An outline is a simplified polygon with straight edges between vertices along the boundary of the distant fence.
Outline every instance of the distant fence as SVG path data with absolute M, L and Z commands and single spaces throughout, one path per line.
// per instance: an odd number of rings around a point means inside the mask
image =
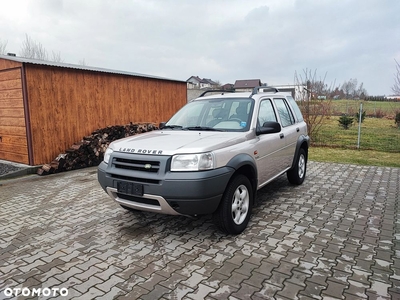
M 346 100 L 332 100 L 331 103 L 331 115 L 340 115 L 344 114 L 351 115 L 355 115 L 359 111 L 361 102 L 363 105 L 363 109 L 366 113 L 366 116 L 371 117 L 383 118 L 384 117 L 390 118 L 394 118 L 395 114 L 400 111 L 400 101 L 368 101 Z
M 340 148 L 357 149 L 372 150 L 388 152 L 400 152 L 400 130 L 395 125 L 394 121 L 382 120 L 382 124 L 377 124 L 376 120 L 367 117 L 361 125 L 360 131 L 360 135 L 358 135 L 359 131 L 358 123 L 354 121 L 353 125 L 348 129 L 341 128 L 338 121 L 340 117 L 333 117 L 328 120 L 328 123 L 323 125 L 316 135 L 312 139 L 312 145 L 317 146 L 336 147 Z
M 400 129 L 395 122 L 395 115 L 400 112 L 400 101 L 373 101 L 333 100 L 329 105 L 328 113 L 326 119 L 321 127 L 312 138 L 312 145 L 317 146 L 336 147 L 340 148 L 372 150 L 388 152 L 400 152 Z M 346 115 L 353 118 L 353 124 L 346 130 L 340 125 L 339 120 L 342 115 Z M 365 118 L 359 127 L 356 115 L 360 109 L 360 102 L 363 105 L 362 110 L 365 114 Z

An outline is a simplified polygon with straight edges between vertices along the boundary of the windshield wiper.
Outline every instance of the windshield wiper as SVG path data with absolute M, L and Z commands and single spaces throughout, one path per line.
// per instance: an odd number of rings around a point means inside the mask
M 161 129 L 169 129 L 167 128 L 172 129 L 177 129 L 177 128 L 181 129 L 183 127 L 179 125 L 163 125 L 165 126 Z
M 211 127 L 199 126 L 190 126 L 192 127 L 186 127 L 181 129 L 184 130 L 192 130 L 209 131 L 224 131 L 222 130 Z

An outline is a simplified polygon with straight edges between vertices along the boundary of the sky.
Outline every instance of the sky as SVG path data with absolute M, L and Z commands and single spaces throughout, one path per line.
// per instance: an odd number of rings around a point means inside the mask
M 258 79 L 269 85 L 295 84 L 295 73 L 300 79 L 310 72 L 330 86 L 339 86 L 353 78 L 363 85 L 369 95 L 391 95 L 396 71 L 396 60 L 400 63 L 400 1 L 396 0 L 205 0 L 198 1 L 186 0 L 14 0 L 2 2 L 0 13 L 0 43 L 7 44 L 6 51 L 14 53 L 18 56 L 26 36 L 41 44 L 49 54 L 58 52 L 65 63 L 79 64 L 83 61 L 89 66 L 146 74 L 185 81 L 192 75 L 211 79 L 223 84 L 245 79 Z

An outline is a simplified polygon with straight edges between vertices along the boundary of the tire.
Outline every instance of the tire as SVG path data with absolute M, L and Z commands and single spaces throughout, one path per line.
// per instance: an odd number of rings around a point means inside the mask
M 307 156 L 306 152 L 304 148 L 300 148 L 298 155 L 296 158 L 295 164 L 293 168 L 287 171 L 287 176 L 288 180 L 291 184 L 300 185 L 303 183 L 306 175 L 307 163 Z
M 251 214 L 253 203 L 253 192 L 251 184 L 249 180 L 246 176 L 239 174 L 232 179 L 228 184 L 220 203 L 219 207 L 213 215 L 213 221 L 217 227 L 226 233 L 236 235 L 244 231 L 248 224 Z

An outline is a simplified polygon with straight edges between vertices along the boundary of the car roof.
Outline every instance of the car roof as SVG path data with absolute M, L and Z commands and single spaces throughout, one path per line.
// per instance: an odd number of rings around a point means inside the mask
M 233 98 L 249 98 L 258 99 L 262 97 L 269 96 L 282 96 L 280 97 L 292 96 L 290 92 L 282 92 L 276 89 L 272 91 L 259 91 L 259 90 L 251 92 L 244 92 L 224 91 L 210 90 L 205 92 L 197 98 L 196 98 L 191 101 L 198 101 L 210 99 Z M 210 93 L 210 95 L 205 95 L 206 93 Z M 262 87 L 260 87 L 260 90 L 262 90 Z
M 195 100 L 209 99 L 230 98 L 250 98 L 251 93 L 249 92 L 238 92 L 233 93 L 227 92 L 229 93 L 223 93 L 213 94 L 201 97 L 196 98 Z

